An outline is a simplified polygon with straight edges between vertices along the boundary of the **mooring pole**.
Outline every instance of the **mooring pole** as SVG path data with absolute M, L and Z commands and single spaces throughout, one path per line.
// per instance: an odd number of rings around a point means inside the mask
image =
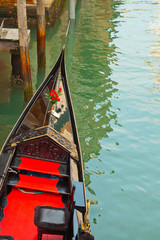
M 22 73 L 24 84 L 24 97 L 25 101 L 29 101 L 32 96 L 32 86 L 31 73 L 29 56 L 29 52 L 28 45 L 29 41 L 27 31 L 27 21 L 26 4 L 26 0 L 17 0 L 17 16 L 18 20 L 19 38 L 20 53 L 21 61 Z
M 69 0 L 69 18 L 70 20 L 74 20 L 75 18 L 75 0 Z
M 45 1 L 43 0 L 37 0 L 37 47 L 38 63 L 38 67 L 41 68 L 45 68 L 46 64 L 46 60 L 45 45 Z

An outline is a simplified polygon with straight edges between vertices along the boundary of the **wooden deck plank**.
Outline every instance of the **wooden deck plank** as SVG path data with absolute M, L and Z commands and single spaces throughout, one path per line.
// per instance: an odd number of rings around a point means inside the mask
M 8 28 L 3 28 L 1 29 L 0 44 L 0 51 L 10 51 L 10 49 L 17 49 L 15 48 L 19 47 L 19 36 L 18 29 Z M 28 45 L 30 41 L 30 30 L 27 30 L 28 34 Z

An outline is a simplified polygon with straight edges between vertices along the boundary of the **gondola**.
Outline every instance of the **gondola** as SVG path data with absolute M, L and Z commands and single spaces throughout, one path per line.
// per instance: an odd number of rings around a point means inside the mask
M 84 239 L 95 239 L 90 233 L 88 218 L 88 206 L 86 198 L 82 159 L 76 124 L 66 74 L 65 68 L 64 49 L 63 49 L 55 65 L 43 82 L 26 107 L 3 145 L 0 155 L 0 239 L 7 240 L 7 239 L 24 240 L 37 240 Z

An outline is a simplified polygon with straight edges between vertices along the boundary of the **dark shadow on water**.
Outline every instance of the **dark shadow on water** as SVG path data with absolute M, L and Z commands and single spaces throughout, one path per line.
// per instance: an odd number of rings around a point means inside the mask
M 45 78 L 46 74 L 46 69 L 44 68 L 40 68 L 38 69 L 37 70 L 37 78 L 36 89 L 38 89 L 38 88 L 41 84 Z

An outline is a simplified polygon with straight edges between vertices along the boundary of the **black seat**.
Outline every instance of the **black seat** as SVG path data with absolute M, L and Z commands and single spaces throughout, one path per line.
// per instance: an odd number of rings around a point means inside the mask
M 13 240 L 15 239 L 11 236 L 7 235 L 0 235 L 0 240 Z
M 72 223 L 74 208 L 75 203 L 73 199 L 74 191 L 75 191 L 75 187 L 73 187 L 72 192 L 69 203 L 67 207 L 61 208 L 46 206 L 37 206 L 35 209 L 34 223 L 38 228 L 38 240 L 41 240 L 42 238 L 42 234 L 48 234 L 63 235 L 63 239 L 70 239 L 67 237 L 71 235 L 69 234 L 72 234 Z

